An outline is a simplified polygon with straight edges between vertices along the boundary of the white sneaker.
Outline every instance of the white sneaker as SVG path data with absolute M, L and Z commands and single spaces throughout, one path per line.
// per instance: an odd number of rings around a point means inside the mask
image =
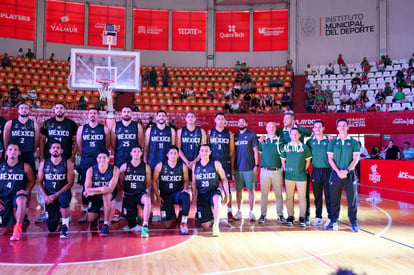
M 325 229 L 330 223 L 330 219 L 327 219 L 326 223 L 324 225 Z
M 322 225 L 323 222 L 321 218 L 315 218 L 312 223 L 312 226 L 318 226 Z
M 255 217 L 254 213 L 251 211 L 249 213 L 249 217 L 250 221 L 255 221 L 256 220 Z
M 237 220 L 243 219 L 242 218 L 243 216 L 241 211 L 239 209 L 235 215 L 234 214 L 234 219 Z
M 139 231 L 140 233 L 141 229 L 141 226 L 139 225 L 134 226 L 136 227 L 131 228 L 128 226 L 123 227 L 122 229 L 125 231 L 137 232 Z

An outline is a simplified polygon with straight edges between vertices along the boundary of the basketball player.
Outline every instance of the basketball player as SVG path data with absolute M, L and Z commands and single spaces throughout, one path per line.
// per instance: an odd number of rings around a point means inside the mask
M 178 160 L 179 155 L 177 146 L 171 146 L 167 152 L 167 160 L 157 164 L 154 170 L 153 177 L 153 189 L 158 202 L 161 204 L 161 218 L 166 228 L 170 228 L 175 220 L 176 216 L 174 204 L 178 204 L 181 205 L 182 211 L 182 218 L 180 226 L 180 234 L 187 235 L 188 231 L 187 223 L 191 202 L 188 190 L 189 180 L 187 167 Z
M 111 210 L 111 202 L 116 196 L 116 190 L 115 188 L 118 182 L 119 176 L 119 170 L 116 166 L 109 164 L 109 151 L 105 149 L 102 149 L 97 152 L 96 164 L 88 169 L 86 173 L 85 186 L 85 190 L 83 194 L 86 198 L 90 197 L 91 204 L 88 210 L 87 218 L 87 222 L 96 222 L 99 218 L 100 210 L 103 205 L 104 211 L 104 224 L 101 229 L 100 237 L 109 237 L 109 226 Z
M 219 216 L 221 203 L 227 203 L 229 196 L 229 190 L 227 178 L 220 162 L 210 159 L 211 151 L 209 145 L 203 144 L 200 149 L 200 161 L 193 166 L 193 184 L 192 188 L 193 196 L 193 204 L 197 201 L 197 209 L 196 218 L 203 225 L 204 230 L 208 230 L 211 224 L 210 220 L 214 220 L 212 236 L 216 237 L 220 236 L 219 225 Z M 225 194 L 223 201 L 222 199 L 222 195 L 219 188 L 219 180 L 222 181 Z M 213 206 L 213 213 L 211 209 Z
M 46 204 L 45 211 L 47 218 L 47 225 L 50 233 L 56 230 L 61 214 L 62 220 L 62 225 L 60 238 L 63 239 L 68 238 L 69 234 L 69 217 L 71 194 L 71 189 L 74 183 L 74 167 L 72 161 L 63 158 L 63 151 L 60 141 L 55 140 L 50 143 L 51 146 L 49 152 L 51 157 L 41 161 L 39 167 L 37 179 L 39 190 L 43 197 Z
M 107 149 L 110 145 L 110 133 L 108 128 L 98 122 L 98 112 L 96 108 L 90 108 L 88 111 L 88 123 L 84 125 L 79 127 L 76 136 L 76 140 L 81 158 L 79 170 L 80 178 L 79 184 L 85 187 L 86 171 L 91 167 L 96 164 L 97 152 Z M 82 210 L 87 211 L 89 201 L 82 195 Z M 77 222 L 82 223 L 86 222 L 86 217 Z
M 220 162 L 225 173 L 227 181 L 232 179 L 232 169 L 234 161 L 234 134 L 224 127 L 226 121 L 224 113 L 217 113 L 215 117 L 215 127 L 211 129 L 208 133 L 208 137 L 211 150 L 211 157 L 212 159 Z M 228 187 L 229 195 L 227 207 L 227 213 L 228 221 L 235 221 L 232 213 L 232 198 L 231 194 L 230 187 Z
M 33 172 L 29 164 L 21 162 L 20 163 L 18 158 L 20 154 L 19 145 L 10 143 L 6 148 L 6 154 L 7 160 L 2 162 L 0 165 L 0 228 L 3 234 L 9 232 L 9 228 L 15 223 L 13 230 L 13 234 L 10 239 L 12 241 L 19 241 L 21 238 L 22 228 L 22 224 L 24 220 L 25 212 L 27 206 L 28 196 L 35 183 Z
M 131 147 L 130 157 L 131 155 L 131 160 L 123 164 L 120 168 L 120 176 L 119 180 L 120 190 L 123 190 L 124 194 L 123 203 L 123 214 L 126 218 L 128 222 L 128 226 L 124 227 L 123 230 L 134 231 L 138 231 L 140 227 L 137 224 L 138 211 L 137 206 L 140 205 L 143 209 L 143 223 L 141 229 L 141 237 L 149 238 L 148 224 L 151 208 L 151 202 L 149 192 L 152 183 L 151 180 L 151 170 L 148 165 L 141 161 L 142 153 L 143 155 L 142 148 L 136 144 Z
M 132 108 L 129 106 L 124 106 L 121 110 L 121 121 L 116 122 L 111 129 L 111 144 L 114 149 L 115 165 L 120 168 L 122 164 L 123 164 L 130 160 L 130 155 L 131 149 L 136 145 L 143 146 L 144 140 L 144 134 L 142 126 L 135 121 L 132 120 Z M 116 210 L 111 222 L 116 222 L 120 221 L 122 201 L 121 192 L 119 192 L 117 197 L 115 200 L 115 208 Z

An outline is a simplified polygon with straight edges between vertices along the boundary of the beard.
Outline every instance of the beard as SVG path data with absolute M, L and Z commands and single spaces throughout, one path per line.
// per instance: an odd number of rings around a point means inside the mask
M 56 117 L 60 118 L 64 117 L 64 113 L 59 113 L 61 114 L 56 114 Z
M 245 130 L 247 127 L 245 126 L 240 126 L 237 128 L 241 131 Z
M 25 118 L 23 117 L 27 117 L 30 115 L 27 113 L 25 114 L 19 114 L 19 116 Z
M 60 157 L 60 153 L 56 152 L 53 152 L 51 155 L 51 156 L 56 158 L 59 157 Z
M 127 121 L 129 121 L 133 118 L 129 116 L 124 116 L 123 115 L 122 120 Z

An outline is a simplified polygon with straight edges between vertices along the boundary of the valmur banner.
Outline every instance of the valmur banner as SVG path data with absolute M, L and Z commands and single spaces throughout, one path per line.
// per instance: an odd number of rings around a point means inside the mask
M 0 21 L 1 29 L 0 36 L 3 37 L 19 39 L 30 40 L 34 40 L 35 35 L 36 7 L 36 0 L 0 0 Z
M 46 42 L 60 43 L 80 45 L 84 45 L 84 4 L 80 3 L 67 2 L 48 0 L 46 4 Z
M 207 19 L 207 13 L 203 11 L 172 11 L 172 50 L 177 51 L 206 51 L 206 41 Z
M 254 51 L 284 51 L 288 50 L 288 10 L 286 9 L 284 10 L 254 11 L 253 16 L 253 37 L 254 41 L 253 44 Z
M 248 11 L 216 11 L 216 28 L 215 43 L 216 51 L 249 51 L 249 35 L 250 31 L 249 26 L 249 15 L 250 15 Z
M 89 5 L 88 42 L 88 46 L 104 46 L 102 42 L 102 35 L 104 30 L 105 24 L 114 24 L 117 34 L 117 45 L 111 47 L 118 48 L 124 48 L 125 26 L 125 8 L 123 7 L 104 6 L 96 5 Z
M 169 14 L 168 10 L 152 10 L 134 9 L 134 49 L 149 50 L 168 50 L 168 40 L 169 18 Z

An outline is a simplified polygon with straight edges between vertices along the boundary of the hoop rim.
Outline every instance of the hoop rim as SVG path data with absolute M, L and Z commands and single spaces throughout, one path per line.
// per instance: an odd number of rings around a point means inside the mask
M 96 79 L 96 81 L 94 82 L 101 84 L 111 84 L 115 83 L 115 81 L 110 79 Z

